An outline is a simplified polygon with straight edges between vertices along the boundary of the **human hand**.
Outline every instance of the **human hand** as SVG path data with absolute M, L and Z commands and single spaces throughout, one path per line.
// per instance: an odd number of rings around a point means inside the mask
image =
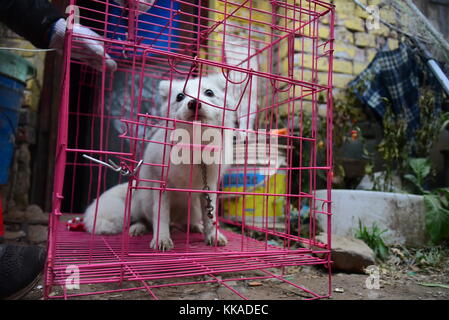
M 100 38 L 102 37 L 90 29 L 75 23 L 73 26 L 73 35 L 75 41 L 71 53 L 72 58 L 83 61 L 87 63 L 96 70 L 102 71 L 103 61 L 105 61 L 106 70 L 115 71 L 117 68 L 117 64 L 104 50 L 104 46 L 102 42 L 91 38 Z M 67 26 L 67 21 L 61 18 L 54 25 L 50 41 L 50 47 L 62 52 Z M 82 36 L 80 38 L 76 35 Z
M 134 0 L 134 2 L 139 11 L 139 13 L 142 13 L 148 11 L 149 9 L 154 4 L 155 0 Z M 127 6 L 129 1 L 130 0 L 114 0 L 123 6 Z

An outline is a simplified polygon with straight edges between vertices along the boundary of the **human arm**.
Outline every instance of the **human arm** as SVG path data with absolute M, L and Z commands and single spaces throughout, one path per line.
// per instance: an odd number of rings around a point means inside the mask
M 67 23 L 62 14 L 55 8 L 53 4 L 46 0 L 0 0 L 0 21 L 13 31 L 28 40 L 35 46 L 39 48 L 52 48 L 62 52 L 67 28 Z M 101 70 L 103 61 L 105 61 L 106 69 L 114 71 L 117 67 L 116 62 L 105 52 L 103 43 L 97 39 L 101 38 L 99 35 L 90 29 L 75 23 L 73 26 L 74 42 L 76 42 L 72 49 L 72 58 L 84 61 L 97 70 Z
M 28 40 L 35 46 L 39 48 L 49 48 L 50 40 L 50 31 L 53 24 L 58 20 L 63 17 L 59 11 L 47 0 L 0 0 L 0 21 L 13 31 Z

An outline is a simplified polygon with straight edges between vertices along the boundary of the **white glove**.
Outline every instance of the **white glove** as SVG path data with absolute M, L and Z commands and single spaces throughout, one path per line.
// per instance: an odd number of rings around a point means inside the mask
M 102 70 L 103 60 L 105 60 L 105 65 L 107 70 L 114 71 L 117 69 L 117 64 L 108 54 L 104 52 L 104 46 L 101 41 L 82 37 L 77 37 L 77 35 L 84 36 L 91 38 L 100 38 L 102 37 L 90 29 L 78 24 L 74 24 L 73 27 L 73 45 L 71 53 L 72 58 L 83 61 L 87 63 L 96 70 L 100 71 Z M 53 48 L 62 51 L 64 45 L 64 41 L 67 25 L 66 20 L 61 18 L 55 23 L 53 31 L 50 41 L 50 48 Z
M 145 12 L 149 10 L 153 4 L 154 4 L 155 0 L 134 0 L 137 7 L 139 11 L 139 14 Z M 115 1 L 123 6 L 125 6 L 127 5 L 129 0 L 115 0 Z

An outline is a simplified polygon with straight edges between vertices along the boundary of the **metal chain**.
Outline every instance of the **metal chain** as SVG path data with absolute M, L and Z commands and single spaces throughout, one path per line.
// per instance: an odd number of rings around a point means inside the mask
M 204 200 L 206 201 L 205 209 L 207 213 L 207 216 L 211 219 L 213 219 L 213 215 L 212 213 L 214 209 L 213 205 L 212 204 L 212 200 L 209 194 L 207 193 L 203 193 Z M 207 167 L 203 162 L 199 165 L 201 166 L 203 183 L 203 190 L 211 191 L 210 190 L 210 188 L 207 183 Z

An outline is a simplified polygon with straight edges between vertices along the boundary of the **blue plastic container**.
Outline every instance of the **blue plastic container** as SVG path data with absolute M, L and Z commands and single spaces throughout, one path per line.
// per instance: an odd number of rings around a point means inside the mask
M 1 154 L 0 159 L 0 184 L 6 184 L 8 180 L 10 166 L 14 148 L 15 134 L 17 127 L 19 110 L 23 93 L 25 86 L 23 83 L 8 77 L 0 75 L 0 150 Z
M 28 77 L 34 73 L 35 69 L 28 61 L 17 55 L 7 52 L 0 52 L 0 184 L 5 184 L 8 182 L 9 172 L 15 144 L 15 136 L 18 124 L 19 112 L 25 86 L 25 82 Z
M 243 173 L 226 173 L 223 178 L 222 180 L 224 188 L 225 187 L 243 187 L 245 184 L 245 174 Z M 249 187 L 253 187 L 258 185 L 264 182 L 266 178 L 266 176 L 262 174 L 258 173 L 247 173 L 246 176 L 246 186 Z M 242 170 L 244 170 L 243 167 Z
M 179 35 L 179 18 L 176 18 L 170 22 L 170 17 L 174 15 L 176 11 L 180 9 L 180 3 L 172 0 L 159 0 L 146 12 L 149 14 L 143 14 L 138 16 L 138 27 L 137 38 L 141 39 L 141 43 L 160 50 L 169 52 L 179 47 L 175 40 L 177 35 Z M 128 33 L 128 21 L 123 9 L 116 7 L 110 7 L 109 16 L 107 37 L 112 39 L 127 40 L 125 35 Z M 112 56 L 121 56 L 122 52 L 118 50 L 119 54 L 112 53 Z

